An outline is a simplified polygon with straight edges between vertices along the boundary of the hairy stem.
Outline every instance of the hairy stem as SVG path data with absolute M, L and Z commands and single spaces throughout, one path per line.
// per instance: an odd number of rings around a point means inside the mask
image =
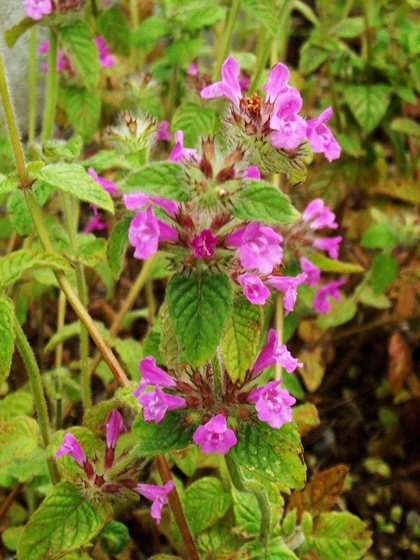
M 35 141 L 36 117 L 36 27 L 32 27 L 30 31 L 29 63 L 29 118 L 28 139 L 28 143 L 31 144 Z
M 219 54 L 214 71 L 213 76 L 213 81 L 215 81 L 219 78 L 220 72 L 223 62 L 227 56 L 229 51 L 229 47 L 237 17 L 241 4 L 241 0 L 232 0 L 232 4 L 227 19 L 223 34 L 222 43 L 220 47 Z
M 278 334 L 278 344 L 281 345 L 283 344 L 284 327 L 284 312 L 283 295 L 280 291 L 276 296 L 275 313 L 275 322 L 276 330 Z M 275 373 L 275 379 L 279 381 L 282 377 L 282 368 L 280 364 L 276 362 Z
M 44 116 L 44 120 L 42 136 L 42 141 L 45 142 L 51 139 L 54 121 L 57 92 L 57 64 L 58 42 L 58 36 L 52 28 L 50 31 L 48 59 L 47 89 Z
M 14 317 L 13 326 L 17 348 L 25 364 L 28 373 L 41 433 L 42 438 L 45 448 L 50 444 L 50 428 L 46 402 L 44 394 L 41 376 L 35 357 L 26 337 L 16 317 Z M 48 468 L 52 482 L 55 484 L 59 482 L 59 477 L 57 469 L 52 459 L 47 457 Z

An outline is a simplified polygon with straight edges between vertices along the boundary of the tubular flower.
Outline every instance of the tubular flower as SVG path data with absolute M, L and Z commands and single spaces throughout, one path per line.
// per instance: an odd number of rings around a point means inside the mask
M 161 511 L 162 507 L 168 503 L 167 495 L 173 490 L 174 486 L 174 482 L 170 480 L 163 486 L 143 484 L 138 484 L 132 489 L 142 495 L 153 502 L 151 508 L 151 515 L 156 521 L 159 525 L 161 518 Z
M 171 141 L 171 134 L 169 131 L 169 125 L 168 121 L 164 121 L 166 120 L 160 122 L 159 128 L 157 132 L 156 140 L 160 140 Z
M 247 168 L 245 172 L 247 178 L 252 179 L 261 179 L 261 175 L 259 170 L 257 166 L 254 165 Z
M 88 170 L 88 174 L 97 182 L 101 185 L 103 189 L 111 195 L 120 195 L 121 191 L 117 188 L 115 183 L 114 182 L 102 177 L 98 176 L 93 167 L 89 167 Z
M 123 195 L 123 200 L 125 205 L 127 209 L 132 210 L 140 209 L 147 205 L 150 201 L 151 202 L 159 206 L 167 212 L 170 216 L 174 216 L 179 210 L 178 204 L 174 200 L 166 199 L 159 197 L 155 197 L 142 192 L 135 193 Z
M 287 316 L 290 311 L 293 311 L 296 302 L 297 296 L 297 287 L 301 284 L 305 282 L 307 277 L 306 273 L 301 273 L 295 277 L 279 276 L 269 276 L 267 279 L 267 284 L 283 292 L 284 292 L 284 297 L 283 302 L 285 310 L 285 316 Z
M 156 366 L 156 358 L 149 356 L 142 359 L 139 365 L 142 378 L 139 387 L 133 393 L 133 397 L 139 397 L 146 387 L 148 386 L 172 388 L 176 386 L 176 382 L 174 378 L 169 375 L 162 369 Z
M 74 435 L 70 433 L 66 433 L 63 438 L 63 442 L 62 444 L 54 456 L 54 460 L 55 459 L 64 455 L 64 454 L 68 454 L 83 468 L 86 461 L 86 457 L 80 445 Z
M 298 366 L 302 368 L 303 364 L 298 362 L 298 360 L 292 357 L 290 353 L 287 349 L 286 345 L 278 345 L 278 335 L 276 329 L 270 329 L 268 335 L 268 340 L 266 345 L 261 352 L 253 366 L 253 378 L 255 378 L 260 372 L 277 363 L 282 367 L 284 367 L 288 373 L 292 373 Z
M 308 139 L 312 150 L 316 153 L 324 153 L 329 162 L 340 157 L 341 152 L 341 148 L 331 131 L 325 124 L 331 117 L 333 112 L 331 107 L 329 107 L 318 116 L 318 117 L 307 122 L 308 130 Z
M 96 37 L 96 43 L 98 48 L 99 54 L 99 62 L 102 67 L 111 67 L 115 64 L 115 59 L 109 53 L 109 46 L 105 42 L 104 38 L 101 36 Z
M 24 0 L 23 4 L 25 7 L 25 15 L 29 18 L 36 20 L 41 19 L 45 15 L 50 14 L 52 10 L 52 5 L 51 0 Z
M 344 279 L 339 280 L 331 282 L 323 286 L 317 290 L 312 306 L 320 313 L 324 313 L 328 312 L 331 308 L 331 304 L 329 300 L 328 301 L 328 296 L 334 298 L 337 302 L 341 302 L 341 297 L 340 293 L 337 288 L 345 283 Z
M 335 215 L 324 202 L 320 197 L 311 201 L 306 208 L 302 215 L 303 221 L 308 222 L 310 228 L 315 231 L 327 227 L 335 229 L 339 226 L 335 221 L 336 216 Z
M 267 299 L 270 295 L 269 289 L 263 284 L 261 280 L 257 275 L 250 273 L 246 273 L 238 276 L 238 281 L 243 288 L 245 297 L 254 305 L 264 305 Z
M 339 245 L 343 238 L 340 235 L 335 237 L 327 238 L 316 238 L 313 242 L 313 246 L 319 249 L 327 251 L 331 259 L 338 259 L 339 249 Z
M 119 411 L 115 410 L 110 413 L 106 427 L 106 440 L 107 448 L 115 449 L 116 445 L 119 435 L 123 432 L 127 433 L 127 428 L 124 423 L 123 419 Z
M 233 431 L 227 427 L 225 415 L 219 414 L 202 426 L 199 426 L 193 435 L 193 440 L 200 446 L 203 453 L 209 454 L 216 452 L 224 456 L 229 450 L 229 449 L 237 443 L 237 439 Z
M 270 127 L 276 131 L 271 138 L 271 144 L 277 148 L 283 148 L 287 150 L 292 150 L 296 148 L 305 140 L 307 131 L 307 124 L 305 120 L 297 114 L 300 110 L 302 106 L 302 100 L 298 91 L 293 88 L 290 88 L 277 98 L 274 108 L 274 113 L 270 121 Z
M 140 259 L 147 259 L 158 250 L 159 241 L 167 240 L 170 241 L 175 241 L 179 238 L 176 230 L 153 215 L 152 206 L 149 206 L 146 211 L 138 211 L 135 216 L 130 225 L 128 237 L 131 245 L 135 248 L 134 257 Z
M 214 256 L 214 249 L 216 246 L 218 241 L 217 237 L 214 236 L 210 230 L 206 229 L 201 231 L 201 232 L 191 240 L 190 244 L 193 248 L 194 255 L 198 258 L 208 258 Z
M 299 259 L 302 270 L 306 275 L 306 279 L 305 281 L 308 286 L 313 287 L 319 282 L 321 274 L 321 270 L 304 256 Z
M 138 401 L 143 407 L 142 411 L 143 417 L 145 421 L 155 421 L 157 425 L 162 421 L 165 415 L 166 411 L 186 406 L 186 401 L 184 398 L 170 395 L 165 393 L 157 386 L 156 386 L 154 391 L 149 391 L 139 396 Z
M 273 381 L 260 388 L 253 390 L 248 396 L 248 401 L 254 402 L 259 419 L 268 423 L 272 428 L 279 429 L 284 424 L 292 421 L 292 411 L 291 407 L 297 400 L 289 394 L 287 390 L 277 387 L 282 381 Z
M 239 102 L 242 96 L 241 91 L 241 87 L 239 82 L 240 68 L 238 62 L 233 57 L 229 56 L 224 62 L 221 69 L 222 81 L 212 84 L 201 90 L 201 97 L 205 99 L 226 96 L 237 106 L 239 106 Z
M 175 134 L 175 145 L 168 159 L 173 162 L 178 163 L 184 159 L 197 158 L 197 153 L 195 149 L 184 148 L 184 135 L 182 130 L 178 130 Z

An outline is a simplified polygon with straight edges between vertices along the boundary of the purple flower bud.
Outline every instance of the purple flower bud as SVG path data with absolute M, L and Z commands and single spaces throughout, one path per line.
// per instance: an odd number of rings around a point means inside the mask
M 63 442 L 62 444 L 54 456 L 54 460 L 64 455 L 64 454 L 68 454 L 83 468 L 84 464 L 86 461 L 86 457 L 80 445 L 74 435 L 70 433 L 66 433 L 63 438 Z
M 196 236 L 191 240 L 190 244 L 193 248 L 194 255 L 198 258 L 206 258 L 213 257 L 214 253 L 214 249 L 216 246 L 218 241 L 217 237 L 215 237 L 209 229 L 203 230 Z
M 261 179 L 261 175 L 258 167 L 256 166 L 249 166 L 245 171 L 245 176 L 249 179 Z
M 199 426 L 193 435 L 193 440 L 201 447 L 201 451 L 206 454 L 210 454 L 216 452 L 222 455 L 226 454 L 232 446 L 233 446 L 237 443 L 237 439 L 233 431 L 227 427 L 225 415 L 219 414 L 202 426 Z
M 305 281 L 308 286 L 313 287 L 319 282 L 321 274 L 321 270 L 315 265 L 305 257 L 300 257 L 300 264 L 303 272 L 306 273 L 307 277 Z
M 102 214 L 98 213 L 88 222 L 83 230 L 84 233 L 90 233 L 96 230 L 102 230 L 106 228 L 106 224 L 101 222 L 100 220 L 102 219 Z
M 156 366 L 156 361 L 154 357 L 150 356 L 142 359 L 139 365 L 142 378 L 139 387 L 133 393 L 133 397 L 139 397 L 142 392 L 148 386 L 157 386 L 169 388 L 172 388 L 176 386 L 176 380 L 169 375 L 162 369 Z
M 304 366 L 297 359 L 293 358 L 285 345 L 278 345 L 278 335 L 275 329 L 270 329 L 268 335 L 268 341 L 255 362 L 253 366 L 253 378 L 255 378 L 260 372 L 277 363 L 282 367 L 284 367 L 288 373 L 292 373 L 298 366 L 300 367 Z
M 205 99 L 221 97 L 224 96 L 229 98 L 235 105 L 239 106 L 239 102 L 242 96 L 239 80 L 240 68 L 238 62 L 233 57 L 229 56 L 224 62 L 221 69 L 222 81 L 214 83 L 205 88 L 201 92 L 201 97 Z
M 111 195 L 120 195 L 121 191 L 117 188 L 115 183 L 114 182 L 102 177 L 98 176 L 93 167 L 89 167 L 88 169 L 88 173 L 94 180 L 100 184 L 103 189 Z
M 186 401 L 184 398 L 170 395 L 165 393 L 157 386 L 156 386 L 154 391 L 149 391 L 139 396 L 138 401 L 143 407 L 142 411 L 143 417 L 145 421 L 155 421 L 157 425 L 162 421 L 167 411 L 186 406 Z
M 158 250 L 159 241 L 165 240 L 174 241 L 178 241 L 178 234 L 175 229 L 154 216 L 152 210 L 152 206 L 149 206 L 146 211 L 138 211 L 135 216 L 130 225 L 128 237 L 131 245 L 135 248 L 134 257 L 140 259 L 147 259 Z
M 288 90 L 277 98 L 274 109 L 274 113 L 270 120 L 270 126 L 272 130 L 279 131 L 272 134 L 271 143 L 275 148 L 283 148 L 287 150 L 292 150 L 296 148 L 305 140 L 307 132 L 307 123 L 303 118 L 297 115 L 302 106 L 302 100 L 299 92 L 293 88 L 288 88 Z
M 150 202 L 152 202 L 157 205 L 164 209 L 169 215 L 174 216 L 179 210 L 178 204 L 174 200 L 166 199 L 159 197 L 155 197 L 142 192 L 136 192 L 138 193 L 126 194 L 122 198 L 127 209 L 132 210 L 140 209 Z
M 302 215 L 302 219 L 306 222 L 310 222 L 309 226 L 313 231 L 326 227 L 335 229 L 339 226 L 335 221 L 335 214 L 330 210 L 328 206 L 325 206 L 324 202 L 321 198 L 317 198 L 310 202 L 305 210 Z
M 279 429 L 284 424 L 292 421 L 292 411 L 291 407 L 297 400 L 289 394 L 287 390 L 283 389 L 277 388 L 281 381 L 273 381 L 260 388 L 253 390 L 248 396 L 248 401 L 255 402 L 255 406 L 259 420 L 267 422 L 272 428 Z
M 168 159 L 168 160 L 173 162 L 178 163 L 184 159 L 188 159 L 193 158 L 197 160 L 198 158 L 196 150 L 192 149 L 184 148 L 184 135 L 182 130 L 178 130 L 175 134 L 175 145 Z
M 267 299 L 270 295 L 269 289 L 263 284 L 261 280 L 257 275 L 250 273 L 238 275 L 238 281 L 243 288 L 245 297 L 254 305 L 264 305 Z
M 109 53 L 109 46 L 105 42 L 104 38 L 101 36 L 96 37 L 96 43 L 98 48 L 99 54 L 99 62 L 102 67 L 111 67 L 115 64 L 115 60 Z
M 331 304 L 327 297 L 330 296 L 338 302 L 342 301 L 340 293 L 337 288 L 345 283 L 344 279 L 340 280 L 331 282 L 323 286 L 317 290 L 312 306 L 315 308 L 318 313 L 324 313 L 328 312 L 331 308 Z
M 265 101 L 270 103 L 274 103 L 279 95 L 285 93 L 288 88 L 287 84 L 290 78 L 290 73 L 287 67 L 283 63 L 278 63 L 271 69 L 269 74 L 267 83 L 263 86 L 263 90 L 267 93 Z
M 266 283 L 271 286 L 285 293 L 283 301 L 285 312 L 286 317 L 290 311 L 293 311 L 296 302 L 297 296 L 297 287 L 301 284 L 305 282 L 307 277 L 305 273 L 301 273 L 295 277 L 279 276 L 268 276 Z
M 153 502 L 151 508 L 151 515 L 156 521 L 159 525 L 161 518 L 161 510 L 164 505 L 168 503 L 167 495 L 173 490 L 174 486 L 174 482 L 170 480 L 163 486 L 152 485 L 144 484 L 138 484 L 132 489 L 142 495 Z
M 43 15 L 51 14 L 52 9 L 52 5 L 51 0 L 24 0 L 23 4 L 26 8 L 25 11 L 25 15 L 30 18 L 36 20 L 41 19 Z
M 160 140 L 171 141 L 171 134 L 168 129 L 169 125 L 168 121 L 163 120 L 160 123 L 156 138 L 156 140 Z
M 238 230 L 226 237 L 225 242 L 226 246 L 232 246 L 239 247 L 239 255 L 242 266 L 247 269 L 256 269 L 263 274 L 268 274 L 272 272 L 273 267 L 281 263 L 283 255 L 283 250 L 279 244 L 283 240 L 282 236 L 278 234 L 269 226 L 263 226 L 257 222 L 252 222 L 245 227 Z
M 331 131 L 324 123 L 330 119 L 333 112 L 331 107 L 329 107 L 318 116 L 318 117 L 307 122 L 308 130 L 307 136 L 312 150 L 316 153 L 324 153 L 329 162 L 340 157 L 341 152 L 341 148 Z
M 340 235 L 335 237 L 327 238 L 316 238 L 313 242 L 313 246 L 319 249 L 327 251 L 331 259 L 338 259 L 339 249 L 339 245 L 343 238 Z
M 121 415 L 118 410 L 113 410 L 108 417 L 108 421 L 106 425 L 106 440 L 107 448 L 115 449 L 117 441 L 121 432 L 127 432 L 127 428 L 124 424 L 123 419 Z

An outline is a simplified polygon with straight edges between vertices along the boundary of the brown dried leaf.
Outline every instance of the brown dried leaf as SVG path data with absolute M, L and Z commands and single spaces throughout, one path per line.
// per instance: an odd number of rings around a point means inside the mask
M 299 373 L 301 376 L 308 391 L 313 392 L 318 389 L 323 379 L 325 372 L 325 365 L 321 347 L 318 346 L 312 350 L 304 350 L 299 356 L 299 360 L 304 364 L 303 368 L 298 368 Z
M 414 204 L 420 203 L 420 191 L 418 187 L 418 182 L 414 180 L 409 180 L 402 178 L 401 178 L 388 181 L 382 184 L 377 185 L 371 190 L 371 194 L 378 194 L 405 201 Z
M 398 332 L 394 332 L 391 336 L 388 347 L 389 358 L 388 375 L 388 381 L 390 390 L 394 395 L 401 390 L 405 382 L 412 373 L 413 371 L 413 364 L 412 351 L 410 347 L 402 334 Z
M 311 430 L 319 425 L 320 421 L 317 408 L 314 404 L 310 403 L 307 403 L 293 407 L 293 417 L 297 424 L 299 433 L 301 437 L 307 435 Z
M 287 512 L 297 507 L 297 521 L 299 524 L 303 511 L 307 511 L 316 516 L 323 512 L 328 511 L 332 508 L 343 489 L 348 470 L 347 465 L 339 465 L 331 469 L 322 472 L 309 482 L 302 491 L 294 491 L 291 495 L 287 508 Z
M 298 333 L 301 338 L 306 342 L 314 342 L 318 340 L 324 332 L 326 330 L 317 326 L 315 319 L 303 320 L 305 321 L 300 322 L 298 329 Z

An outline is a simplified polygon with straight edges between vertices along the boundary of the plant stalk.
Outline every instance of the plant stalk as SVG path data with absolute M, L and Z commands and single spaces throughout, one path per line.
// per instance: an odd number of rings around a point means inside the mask
M 232 3 L 224 30 L 223 35 L 222 43 L 219 52 L 219 54 L 214 71 L 212 80 L 215 81 L 219 78 L 222 65 L 229 52 L 229 46 L 232 36 L 237 17 L 241 4 L 241 0 L 232 0 Z
M 276 329 L 278 336 L 278 344 L 281 345 L 283 344 L 284 328 L 284 306 L 283 301 L 284 295 L 280 292 L 276 295 L 275 314 L 275 321 Z M 280 364 L 276 362 L 275 371 L 275 378 L 278 382 L 282 377 L 282 368 Z
M 35 139 L 36 119 L 36 27 L 32 27 L 30 31 L 29 63 L 29 116 L 28 139 L 29 145 L 33 143 Z
M 218 353 L 217 350 L 211 361 L 212 365 L 213 380 L 214 386 L 215 394 L 221 396 L 222 394 L 222 375 Z
M 48 62 L 47 87 L 42 137 L 42 141 L 46 142 L 51 139 L 54 121 L 57 92 L 57 78 L 58 80 L 57 67 L 58 37 L 54 30 L 51 28 L 49 41 Z

